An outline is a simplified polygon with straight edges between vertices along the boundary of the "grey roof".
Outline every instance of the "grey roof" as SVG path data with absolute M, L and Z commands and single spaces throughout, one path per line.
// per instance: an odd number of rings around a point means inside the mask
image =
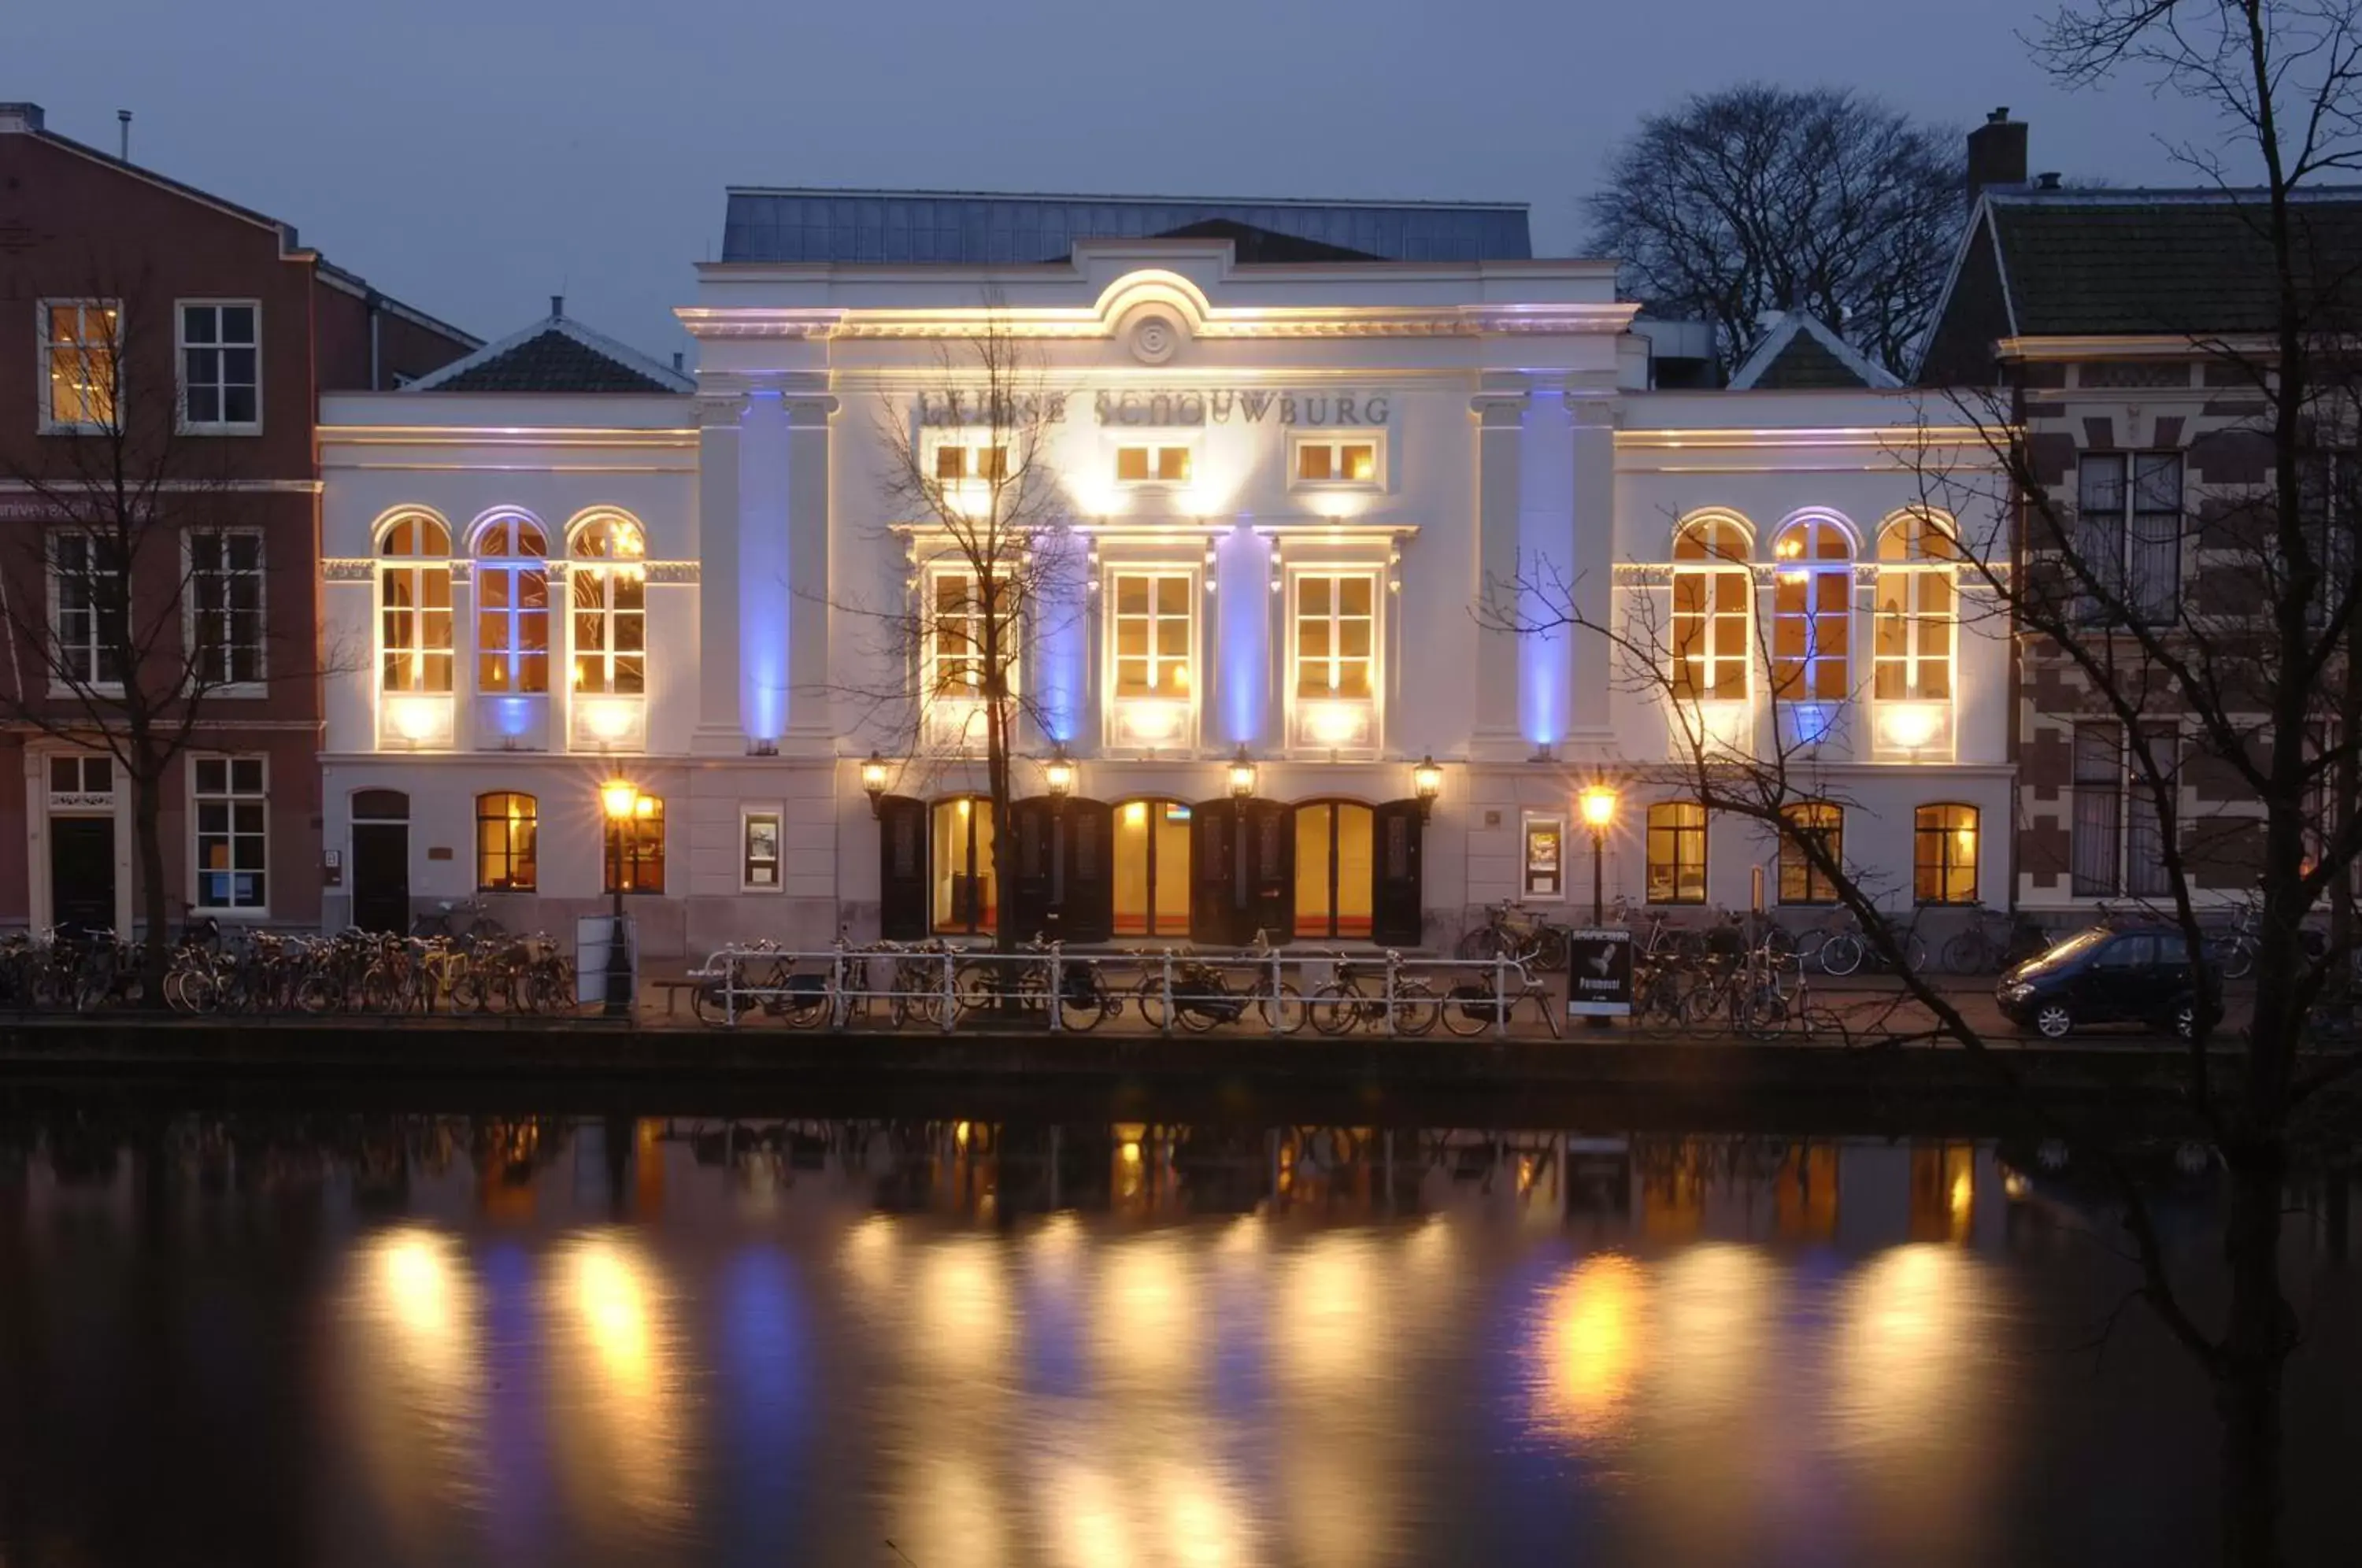
M 409 384 L 405 392 L 671 393 L 694 392 L 693 379 L 572 319 L 563 316 L 563 299 L 554 298 L 552 315 Z
M 1228 199 L 732 187 L 728 193 L 723 262 L 803 262 L 1014 264 L 1064 261 L 1076 239 L 1157 237 L 1207 225 L 1231 224 L 1384 261 L 1462 261 L 1527 259 L 1532 255 L 1526 204 Z M 1275 248 L 1271 259 L 1308 259 Z
M 1765 334 L 1730 378 L 1729 390 L 1793 390 L 1849 388 L 1893 388 L 1901 384 L 1893 375 L 1876 365 L 1810 313 L 1789 310 Z

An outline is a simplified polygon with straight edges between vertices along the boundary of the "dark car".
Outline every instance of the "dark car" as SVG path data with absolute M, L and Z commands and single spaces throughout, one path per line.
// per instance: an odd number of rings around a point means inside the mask
M 2092 1025 L 2131 1022 L 2187 1037 L 2202 1019 L 2210 1025 L 2220 1018 L 2219 989 L 2211 968 L 2193 975 L 2185 935 L 2179 927 L 2160 924 L 2109 924 L 2080 931 L 2039 955 L 2013 966 L 2001 977 L 1995 994 L 2002 1012 L 2014 1022 L 2054 1040 Z

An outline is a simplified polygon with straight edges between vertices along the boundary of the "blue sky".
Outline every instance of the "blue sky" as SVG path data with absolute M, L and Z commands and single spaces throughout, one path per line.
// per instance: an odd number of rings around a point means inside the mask
M 41 102 L 54 130 L 112 149 L 117 107 L 135 110 L 134 160 L 297 224 L 306 240 L 388 291 L 490 337 L 526 324 L 562 291 L 570 314 L 660 355 L 687 344 L 669 316 L 720 240 L 724 185 L 745 183 L 1528 200 L 1541 252 L 1580 248 L 1579 204 L 1618 136 L 1686 93 L 1750 77 L 1860 87 L 1925 117 L 1965 128 L 2000 104 L 2032 124 L 2034 166 L 2123 184 L 2183 182 L 2157 136 L 2214 138 L 2206 115 L 2133 85 L 2069 95 L 2045 81 L 2015 35 L 2036 20 L 2031 7 L 1945 0 L 1202 0 L 1165 6 L 1124 0 L 916 0 L 816 6 L 791 0 L 416 0 L 365 6 L 309 0 L 80 0 L 72 6 L 0 5 L 0 98 Z

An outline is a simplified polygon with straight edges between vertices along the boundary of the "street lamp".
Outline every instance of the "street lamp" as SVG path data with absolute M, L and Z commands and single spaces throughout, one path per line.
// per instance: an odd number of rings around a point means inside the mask
M 1076 766 L 1060 743 L 1044 767 L 1045 788 L 1054 811 L 1061 811 L 1073 790 L 1076 778 Z
M 640 792 L 634 783 L 618 778 L 602 787 L 601 799 L 608 821 L 613 859 L 611 884 L 613 900 L 603 1012 L 609 1018 L 628 1018 L 632 1012 L 632 976 L 624 909 L 624 832 L 635 819 L 640 803 Z
M 888 786 L 889 764 L 874 748 L 869 756 L 860 765 L 860 781 L 870 803 L 874 821 L 881 815 L 881 803 Z
M 1231 794 L 1235 799 L 1242 801 L 1252 798 L 1255 794 L 1257 784 L 1257 769 L 1244 745 L 1241 744 L 1228 769 L 1228 776 Z
M 1429 819 L 1441 789 L 1442 769 L 1429 754 L 1413 769 L 1414 789 L 1423 822 Z
M 1606 783 L 1594 783 L 1581 791 L 1580 803 L 1583 819 L 1592 833 L 1594 847 L 1594 897 L 1593 918 L 1595 926 L 1604 923 L 1604 848 L 1606 835 L 1615 818 L 1618 803 L 1617 792 Z

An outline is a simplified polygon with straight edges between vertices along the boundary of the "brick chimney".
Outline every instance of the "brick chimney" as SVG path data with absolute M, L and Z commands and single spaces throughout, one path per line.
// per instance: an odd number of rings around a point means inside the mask
M 1994 109 L 1984 123 L 1967 136 L 1967 194 L 1971 204 L 1987 187 L 2024 185 L 2028 178 L 2028 126 L 2024 122 L 2011 121 L 2006 105 Z

